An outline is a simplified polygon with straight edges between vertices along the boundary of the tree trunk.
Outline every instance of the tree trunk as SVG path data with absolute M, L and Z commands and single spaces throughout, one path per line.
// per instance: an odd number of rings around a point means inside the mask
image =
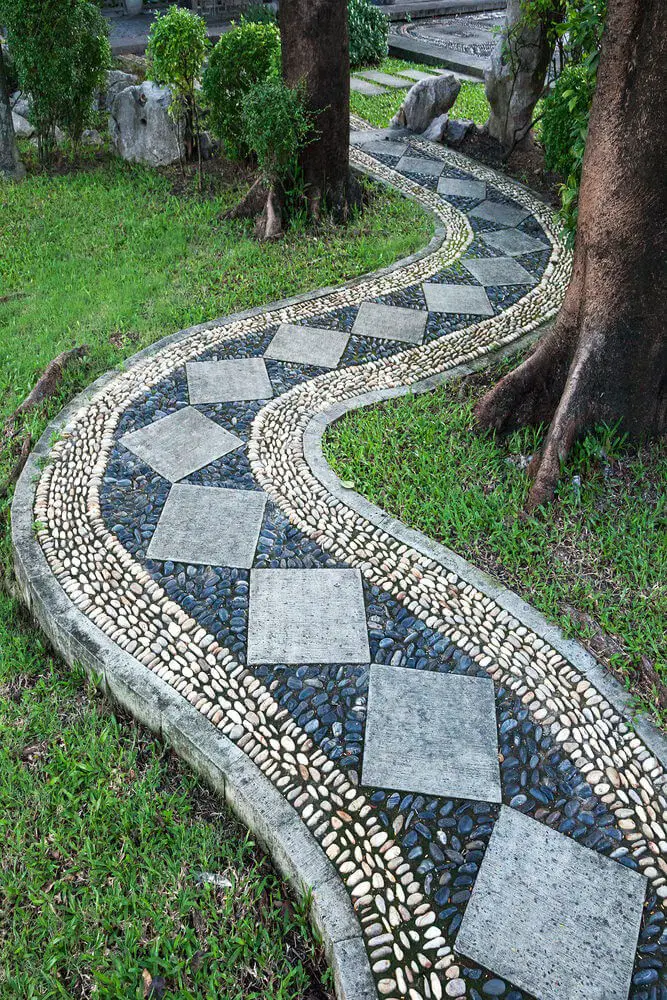
M 573 275 L 555 326 L 523 364 L 499 382 L 479 403 L 476 413 L 480 427 L 505 431 L 527 424 L 550 423 L 545 443 L 528 470 L 534 478 L 528 501 L 529 510 L 552 497 L 562 464 L 576 438 L 596 424 L 617 425 L 632 438 L 664 433 L 667 428 L 667 194 L 665 159 L 667 68 L 667 18 L 663 0 L 609 0 L 596 92 L 593 101 L 581 183 Z
M 491 66 L 485 76 L 485 90 L 491 109 L 487 125 L 489 133 L 506 151 L 532 143 L 531 126 L 534 108 L 544 89 L 546 76 L 555 43 L 553 24 L 563 19 L 563 0 L 552 0 L 545 11 L 528 17 L 524 10 L 524 0 L 508 0 L 505 26 L 496 44 L 491 60 Z
M 0 45 L 0 179 L 19 180 L 25 176 L 25 169 L 19 156 L 15 137 L 4 65 L 4 60 L 1 43 Z
M 314 117 L 316 137 L 302 152 L 301 162 L 310 212 L 316 219 L 325 207 L 344 219 L 356 187 L 351 181 L 349 166 L 349 58 L 347 16 L 347 0 L 281 0 L 279 7 L 279 20 L 282 44 L 282 65 L 284 81 L 292 87 L 302 83 L 305 87 L 307 107 Z

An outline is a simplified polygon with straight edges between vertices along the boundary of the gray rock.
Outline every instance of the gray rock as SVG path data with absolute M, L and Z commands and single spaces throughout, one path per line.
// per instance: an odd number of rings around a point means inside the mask
M 153 166 L 163 166 L 178 161 L 183 152 L 183 144 L 179 142 L 176 126 L 168 111 L 171 100 L 170 89 L 159 87 L 151 81 L 145 81 L 142 85 L 128 87 L 120 91 L 115 98 L 111 107 L 109 125 L 112 141 L 119 155 L 130 162 L 141 162 Z
M 30 103 L 28 96 L 19 91 L 15 91 L 11 96 L 10 101 L 10 105 L 14 113 L 26 119 L 29 117 Z
M 12 110 L 12 120 L 15 134 L 17 138 L 21 138 L 30 139 L 35 133 L 35 129 L 29 121 L 21 115 Z
M 411 88 L 393 121 L 393 125 L 404 126 L 417 133 L 423 133 L 434 119 L 448 112 L 456 100 L 460 90 L 460 82 L 453 74 L 449 73 L 441 76 L 422 80 L 418 82 Z
M 106 75 L 106 86 L 105 90 L 98 93 L 98 104 L 99 110 L 105 110 L 110 111 L 115 98 L 120 92 L 128 87 L 139 84 L 139 78 L 134 74 L 117 70 L 109 70 Z
M 433 120 L 423 134 L 423 138 L 432 141 L 439 142 L 443 141 L 443 138 L 446 133 L 449 120 L 449 115 L 445 113 L 439 116 Z
M 83 145 L 94 146 L 98 147 L 104 145 L 104 140 L 99 131 L 92 129 L 86 129 L 82 134 L 81 141 Z
M 453 146 L 458 146 L 462 144 L 468 133 L 474 125 L 473 120 L 463 119 L 449 119 L 447 123 L 443 138 L 446 143 Z

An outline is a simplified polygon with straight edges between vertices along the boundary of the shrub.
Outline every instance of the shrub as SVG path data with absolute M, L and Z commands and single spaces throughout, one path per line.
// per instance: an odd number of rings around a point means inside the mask
M 98 7 L 87 0 L 5 0 L 0 7 L 0 13 L 7 26 L 9 41 L 21 89 L 31 95 L 30 119 L 38 134 L 40 158 L 44 161 L 49 159 L 54 146 L 56 126 L 60 126 L 76 146 L 80 141 L 83 130 L 94 123 L 95 114 L 93 97 L 96 90 L 103 85 L 106 71 L 112 63 L 106 22 Z
M 298 166 L 299 153 L 306 144 L 312 129 L 311 118 L 306 110 L 303 89 L 288 87 L 280 77 L 272 77 L 253 86 L 248 92 L 242 114 L 243 133 L 244 141 L 250 151 L 255 154 L 263 177 L 269 186 L 280 183 L 286 194 L 296 197 L 299 193 Z
M 147 48 L 148 69 L 152 79 L 171 88 L 172 96 L 171 113 L 178 121 L 183 120 L 185 128 L 185 139 L 188 155 L 192 156 L 194 146 L 198 141 L 197 93 L 194 85 L 201 75 L 209 43 L 205 21 L 190 10 L 172 5 L 165 15 L 156 15 L 150 30 Z
M 350 63 L 352 67 L 358 67 L 365 64 L 378 62 L 388 54 L 388 32 L 389 22 L 387 16 L 376 6 L 368 0 L 348 0 L 348 20 Z
M 545 153 L 545 162 L 548 169 L 555 170 L 567 177 L 580 166 L 580 160 L 583 149 L 579 152 L 579 144 L 585 144 L 590 106 L 592 98 L 590 79 L 583 66 L 571 64 L 564 68 L 553 89 L 544 100 L 541 137 Z
M 250 152 L 243 138 L 243 108 L 248 93 L 253 86 L 279 74 L 280 68 L 280 36 L 277 27 L 271 24 L 242 22 L 221 37 L 212 52 L 202 80 L 203 91 L 208 106 L 210 127 L 213 134 L 223 142 L 227 155 L 233 158 L 245 158 Z

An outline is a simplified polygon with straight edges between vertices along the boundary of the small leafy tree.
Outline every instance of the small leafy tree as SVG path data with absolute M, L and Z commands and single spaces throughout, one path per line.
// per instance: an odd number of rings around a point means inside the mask
M 85 0 L 0 0 L 0 19 L 5 23 L 21 89 L 31 95 L 30 119 L 37 132 L 40 159 L 45 163 L 50 159 L 55 143 L 56 127 L 61 127 L 77 148 L 85 128 L 93 124 L 95 115 L 93 97 L 95 90 L 103 85 L 105 74 L 111 63 L 107 24 L 97 5 Z
M 243 108 L 249 91 L 254 85 L 280 74 L 280 33 L 274 24 L 245 22 L 242 17 L 240 24 L 221 36 L 212 52 L 202 80 L 202 87 L 207 106 L 211 131 L 224 143 L 225 153 L 231 158 L 242 159 L 250 155 L 243 133 Z
M 186 155 L 192 159 L 196 150 L 201 168 L 200 132 L 196 84 L 201 76 L 205 58 L 209 48 L 209 42 L 205 23 L 203 19 L 191 11 L 181 7 L 171 6 L 164 15 L 157 15 L 150 29 L 147 51 L 149 74 L 157 83 L 170 86 L 172 93 L 171 113 L 178 123 L 183 123 Z
M 388 37 L 389 21 L 384 12 L 368 0 L 348 0 L 349 59 L 351 67 L 355 68 L 370 63 L 376 63 L 383 59 L 388 54 Z

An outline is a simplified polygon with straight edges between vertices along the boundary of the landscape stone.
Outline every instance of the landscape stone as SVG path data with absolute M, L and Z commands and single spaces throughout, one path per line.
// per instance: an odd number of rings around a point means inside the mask
M 491 316 L 495 313 L 485 289 L 481 286 L 471 285 L 424 283 L 423 288 L 429 311 L 456 314 L 467 314 Z
M 29 121 L 21 115 L 14 111 L 12 111 L 12 120 L 14 131 L 17 138 L 24 138 L 28 139 L 35 135 L 35 129 Z
M 126 435 L 120 438 L 121 443 L 170 482 L 176 482 L 214 461 L 243 444 L 242 440 L 202 414 L 193 407 L 186 407 Z
M 433 119 L 428 127 L 423 134 L 423 138 L 430 141 L 441 142 L 446 134 L 449 120 L 449 115 L 445 113 Z
M 371 664 L 362 773 L 362 783 L 368 786 L 454 798 L 499 802 L 501 797 L 494 687 L 491 679 Z
M 367 96 L 373 96 L 384 93 L 386 92 L 385 88 L 366 80 L 355 77 L 351 77 L 350 82 L 350 87 L 351 91 L 357 92 Z
M 98 102 L 100 110 L 110 111 L 116 96 L 123 90 L 131 86 L 138 85 L 139 81 L 139 77 L 134 74 L 121 71 L 122 70 L 108 70 L 106 74 L 106 85 L 104 89 L 98 93 Z
M 196 404 L 217 403 L 235 401 L 246 401 L 272 398 L 273 391 L 264 360 L 260 358 L 242 358 L 218 361 L 190 362 L 186 364 L 186 370 L 190 402 Z
M 370 656 L 361 578 L 358 569 L 258 569 L 251 571 L 248 634 L 248 662 L 252 664 L 273 663 L 297 664 L 316 663 L 369 663 Z
M 131 162 L 141 162 L 154 167 L 168 165 L 178 161 L 183 153 L 183 145 L 179 138 L 176 125 L 168 111 L 171 101 L 171 91 L 167 88 L 161 88 L 151 81 L 146 81 L 140 85 L 127 87 L 118 93 L 112 103 L 109 122 L 110 134 L 117 153 L 123 158 Z
M 392 121 L 397 125 L 404 126 L 416 133 L 423 133 L 434 119 L 449 111 L 458 96 L 461 84 L 459 80 L 450 72 L 441 76 L 424 79 L 412 86 L 398 112 Z
M 455 943 L 456 951 L 542 1000 L 627 1000 L 641 919 L 646 886 L 645 877 L 504 805 L 493 831 Z
M 360 307 L 351 332 L 356 336 L 374 337 L 414 344 L 421 343 L 427 322 L 427 315 L 424 311 L 371 302 L 365 300 Z
M 327 368 L 336 368 L 343 354 L 349 339 L 349 334 L 344 332 L 292 324 L 281 324 L 264 354 L 265 358 L 288 362 L 304 364 Z
M 147 552 L 148 558 L 191 564 L 251 568 L 267 500 L 266 493 L 186 484 L 174 484 L 171 489 Z
M 461 145 L 470 131 L 474 126 L 474 121 L 467 119 L 454 119 L 450 118 L 447 123 L 444 141 L 450 145 L 456 147 Z

